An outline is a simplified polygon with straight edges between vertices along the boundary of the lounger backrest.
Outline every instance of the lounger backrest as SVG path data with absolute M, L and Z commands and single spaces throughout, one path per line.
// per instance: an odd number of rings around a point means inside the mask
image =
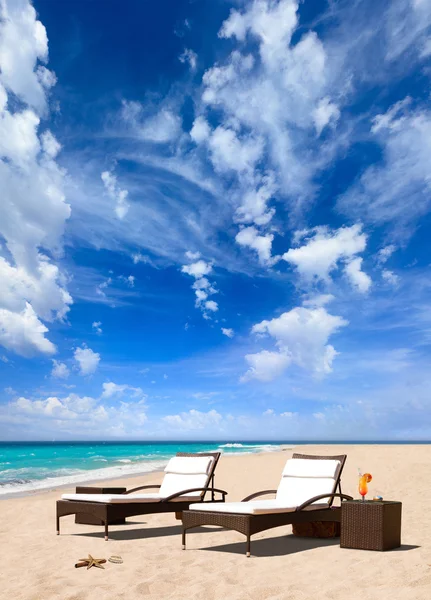
M 334 493 L 338 477 L 340 466 L 340 460 L 318 460 L 299 458 L 292 458 L 287 461 L 283 471 L 281 480 L 277 492 L 277 500 L 290 507 L 296 507 L 313 497 L 323 494 L 329 494 Z M 330 504 L 331 498 L 327 500 L 320 500 L 317 504 Z
M 159 492 L 161 497 L 165 498 L 171 495 L 188 489 L 205 487 L 208 484 L 214 457 L 210 456 L 197 456 L 191 457 L 187 456 L 176 456 L 170 459 L 165 469 L 165 475 Z M 203 492 L 198 491 L 196 492 L 188 493 L 187 496 L 199 497 Z

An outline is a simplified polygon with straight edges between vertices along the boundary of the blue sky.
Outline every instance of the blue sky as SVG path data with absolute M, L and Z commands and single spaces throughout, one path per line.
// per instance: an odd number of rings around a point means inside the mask
M 431 439 L 431 347 L 430 208 L 431 110 L 430 106 L 431 2 L 427 0 L 330 2 L 282 0 L 94 1 L 0 0 L 0 426 L 2 439 Z

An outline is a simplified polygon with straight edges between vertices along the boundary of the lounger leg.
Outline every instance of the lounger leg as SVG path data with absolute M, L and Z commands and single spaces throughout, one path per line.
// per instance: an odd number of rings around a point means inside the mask
M 105 520 L 104 524 L 105 526 L 105 541 L 108 541 L 108 520 Z
M 186 548 L 186 531 L 183 527 L 182 534 L 182 550 L 185 550 Z
M 60 535 L 60 519 L 58 515 L 58 513 L 57 512 L 56 519 L 56 531 L 57 535 Z
M 250 535 L 247 536 L 246 549 L 246 556 L 249 557 L 250 557 L 250 548 L 251 544 L 250 539 Z

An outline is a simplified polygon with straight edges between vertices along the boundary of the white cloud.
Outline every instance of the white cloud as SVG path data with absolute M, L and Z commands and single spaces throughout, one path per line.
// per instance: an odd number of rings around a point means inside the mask
M 257 229 L 253 226 L 249 227 L 246 227 L 240 230 L 236 236 L 235 240 L 239 245 L 251 248 L 257 252 L 260 263 L 264 265 L 271 263 L 271 254 L 272 242 L 274 238 L 273 234 L 260 235 Z
M 181 271 L 198 279 L 204 276 L 209 274 L 212 270 L 212 264 L 208 263 L 203 260 L 199 260 L 189 265 L 182 266 Z
M 22 312 L 9 311 L 0 307 L 0 342 L 4 347 L 17 353 L 23 356 L 28 357 L 38 352 L 46 354 L 52 354 L 56 352 L 55 345 L 44 336 L 48 331 L 47 327 L 39 320 L 31 305 L 28 302 Z
M 51 372 L 51 376 L 55 378 L 63 379 L 67 379 L 70 373 L 70 372 L 66 364 L 58 361 L 57 360 L 53 360 L 53 367 Z
M 35 9 L 25 0 L 5 1 L 1 2 L 0 9 L 1 33 L 0 38 L 0 63 L 2 67 L 0 75 L 0 81 L 7 89 L 11 90 L 26 104 L 42 114 L 46 109 L 46 87 L 50 87 L 53 82 L 53 74 L 48 75 L 49 71 L 44 67 L 36 68 L 38 61 L 47 62 L 48 58 L 48 40 L 46 30 L 42 23 L 38 20 Z
M 176 139 L 182 130 L 182 125 L 181 118 L 170 108 L 166 106 L 162 107 L 154 114 L 149 115 L 144 106 L 138 102 L 132 101 L 123 101 L 122 114 L 124 122 L 128 125 L 133 136 L 139 138 L 155 143 L 167 143 Z
M 51 396 L 44 398 L 34 398 L 20 397 L 8 403 L 5 411 L 0 410 L 0 423 L 16 423 L 30 431 L 49 436 L 64 434 L 74 439 L 95 436 L 103 438 L 110 437 L 123 437 L 131 434 L 137 437 L 142 435 L 142 427 L 147 421 L 145 402 L 145 396 L 135 390 L 141 389 L 124 386 L 126 389 L 119 393 L 115 393 L 111 396 L 102 395 L 98 398 L 87 396 L 82 396 L 72 393 L 65 397 Z M 128 396 L 123 402 L 122 395 Z
M 366 293 L 369 289 L 372 282 L 370 277 L 365 273 L 361 269 L 362 262 L 362 258 L 359 257 L 354 259 L 347 263 L 344 270 L 352 285 L 358 289 L 361 293 Z
M 222 420 L 222 416 L 217 411 L 213 410 L 206 413 L 192 409 L 192 410 L 175 415 L 168 415 L 162 418 L 163 422 L 173 429 L 190 430 L 201 430 L 213 426 L 218 426 Z
M 313 296 L 310 298 L 304 300 L 303 302 L 303 306 L 308 307 L 319 307 L 324 306 L 329 303 L 333 301 L 335 298 L 332 294 L 318 294 L 320 295 Z
M 43 149 L 48 156 L 54 159 L 60 151 L 62 147 L 60 143 L 56 139 L 52 133 L 47 129 L 41 136 L 42 145 Z
M 267 203 L 276 192 L 276 188 L 273 175 L 269 176 L 264 176 L 256 188 L 249 189 L 244 194 L 241 204 L 236 211 L 236 220 L 243 223 L 253 223 L 260 226 L 268 224 L 271 220 L 275 213 L 275 209 L 268 209 Z
M 127 276 L 120 275 L 119 278 L 119 279 L 123 281 L 130 287 L 134 287 L 135 283 L 135 276 L 131 275 Z
M 211 129 L 208 123 L 203 117 L 200 116 L 196 118 L 190 131 L 190 135 L 195 143 L 199 144 L 205 141 L 209 138 L 211 133 Z
M 356 255 L 365 250 L 367 237 L 362 231 L 361 225 L 357 224 L 350 227 L 343 227 L 332 232 L 325 227 L 316 228 L 311 231 L 312 235 L 307 239 L 305 244 L 297 248 L 291 248 L 283 255 L 283 259 L 296 267 L 301 276 L 306 280 L 311 281 L 315 278 L 329 282 L 331 272 L 337 268 L 340 261 L 351 265 Z M 350 267 L 350 273 L 358 269 L 358 263 L 354 262 L 354 267 Z
M 211 155 L 211 159 L 214 166 L 215 170 L 221 173 L 228 173 L 231 171 L 235 171 L 241 174 L 251 174 L 254 169 L 256 164 L 261 157 L 263 152 L 263 141 L 259 138 L 248 136 L 238 138 L 237 133 L 232 129 L 221 126 L 218 126 L 211 134 L 207 142 Z
M 340 112 L 337 106 L 331 102 L 329 98 L 323 98 L 319 103 L 313 112 L 313 117 L 316 130 L 318 137 L 325 127 L 329 124 L 333 124 L 337 122 L 340 116 Z
M 183 52 L 179 57 L 179 59 L 184 65 L 184 63 L 188 63 L 191 71 L 195 71 L 197 66 L 197 55 L 193 50 L 189 49 L 186 48 Z
M 256 354 L 249 355 L 245 357 L 251 367 L 243 377 L 243 381 L 254 378 L 264 381 L 269 381 L 282 374 L 290 364 L 294 364 L 304 369 L 312 371 L 316 375 L 323 375 L 332 371 L 332 363 L 337 353 L 332 345 L 328 345 L 329 338 L 348 323 L 344 318 L 329 314 L 324 307 L 313 308 L 297 307 L 270 321 L 265 320 L 253 326 L 252 332 L 261 336 L 269 335 L 274 339 L 277 347 L 277 352 L 264 350 Z
M 408 102 L 404 101 L 396 104 L 384 114 L 376 116 L 372 130 L 382 150 L 383 160 L 377 165 L 369 166 L 353 186 L 338 199 L 337 206 L 339 211 L 352 217 L 360 218 L 377 225 L 389 224 L 394 234 L 399 238 L 403 238 L 411 234 L 419 218 L 429 210 L 431 200 L 431 180 L 429 176 L 429 157 L 431 153 L 431 111 L 419 110 L 407 112 Z
M 97 370 L 100 360 L 100 354 L 95 352 L 89 348 L 83 347 L 81 348 L 76 348 L 74 353 L 74 357 L 79 367 L 80 374 L 84 376 L 92 374 Z
M 397 286 L 399 282 L 399 276 L 394 273 L 394 272 L 387 269 L 383 269 L 381 273 L 382 274 L 382 278 L 389 284 L 395 286 Z
M 37 62 L 49 59 L 45 27 L 37 20 L 34 8 L 26 0 L 17 0 L 13 2 L 1 2 L 0 13 L 0 186 L 1 191 L 0 214 L 0 236 L 4 241 L 4 246 L 0 247 L 0 344 L 26 357 L 39 352 L 49 354 L 55 353 L 55 346 L 44 336 L 49 332 L 43 321 L 63 320 L 73 300 L 66 289 L 66 278 L 52 261 L 61 254 L 64 225 L 70 214 L 70 207 L 65 201 L 63 190 L 65 173 L 54 160 L 61 147 L 49 129 L 39 136 L 42 120 L 47 114 L 47 88 L 55 82 L 55 77 Z
M 377 256 L 377 261 L 379 265 L 381 265 L 385 264 L 396 250 L 397 249 L 395 245 L 391 244 L 388 245 L 383 247 L 378 251 Z
M 136 253 L 132 255 L 132 259 L 134 264 L 137 264 L 141 262 L 147 264 L 151 264 L 151 260 L 147 256 L 143 255 L 140 253 Z
M 211 301 L 206 301 L 204 307 L 205 305 L 205 309 L 210 310 L 208 311 L 214 312 L 218 311 L 218 306 L 217 302 L 210 300 Z
M 102 322 L 98 321 L 96 321 L 92 323 L 92 329 L 99 335 L 101 335 L 103 332 L 101 325 L 102 327 Z
M 128 191 L 120 188 L 118 184 L 116 175 L 109 171 L 105 171 L 100 174 L 105 188 L 109 196 L 115 203 L 115 213 L 119 219 L 124 219 L 129 210 L 130 206 L 127 201 Z
M 146 397 L 141 388 L 137 388 L 126 384 L 116 384 L 112 382 L 106 382 L 102 384 L 103 390 L 101 398 L 104 399 L 123 396 L 125 392 L 126 392 L 133 397 L 139 397 L 143 399 Z
M 201 257 L 200 252 L 198 252 L 186 251 L 185 255 L 187 259 L 191 260 L 192 261 L 196 261 Z
M 195 281 L 192 287 L 195 291 L 196 300 L 195 303 L 196 307 L 201 309 L 205 319 L 210 319 L 209 313 L 218 311 L 218 303 L 212 300 L 208 300 L 209 296 L 218 292 L 215 288 L 205 276 L 212 272 L 212 264 L 200 259 L 200 253 L 186 252 L 186 257 L 190 260 L 194 260 L 196 261 L 188 265 L 183 265 L 181 271 L 195 278 Z
M 281 375 L 291 363 L 291 359 L 288 355 L 281 352 L 271 352 L 273 351 L 262 350 L 261 352 L 254 354 L 249 354 L 245 356 L 245 359 L 250 366 L 249 370 L 242 376 L 241 381 L 244 382 L 254 379 L 264 382 L 269 382 Z
M 234 336 L 234 330 L 231 328 L 223 328 L 222 326 L 221 330 L 223 334 L 224 335 L 230 338 L 233 338 Z

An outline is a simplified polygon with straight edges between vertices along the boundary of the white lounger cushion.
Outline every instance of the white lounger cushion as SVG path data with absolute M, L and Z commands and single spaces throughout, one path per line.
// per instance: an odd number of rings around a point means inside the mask
M 208 474 L 214 459 L 206 456 L 198 457 L 179 457 L 177 456 L 170 459 L 165 469 L 165 475 L 160 490 L 160 497 L 165 498 L 180 491 L 189 489 L 206 487 L 208 480 Z M 203 492 L 197 491 L 187 495 L 198 498 Z
M 331 494 L 334 489 L 337 474 L 340 463 L 338 460 L 290 459 L 286 463 L 275 499 L 259 500 L 253 500 L 248 502 L 208 503 L 196 503 L 189 506 L 189 510 L 244 514 L 271 514 L 295 511 L 297 507 L 313 497 L 324 494 Z M 312 507 L 316 509 L 327 507 L 330 499 L 322 499 Z
M 165 468 L 165 475 L 159 492 L 155 493 L 137 493 L 128 495 L 116 494 L 63 494 L 61 499 L 68 500 L 107 503 L 135 503 L 149 501 L 157 501 L 162 500 L 176 493 L 189 489 L 206 487 L 208 480 L 208 474 L 214 459 L 210 456 L 201 456 L 197 457 L 172 457 Z M 187 494 L 187 497 L 198 498 L 202 492 L 198 491 Z
M 277 492 L 276 499 L 286 506 L 296 507 L 315 496 L 332 493 L 335 485 L 335 479 L 340 462 L 335 460 L 298 459 L 294 458 L 287 461 L 283 471 L 282 477 Z M 331 498 L 320 500 L 320 503 L 329 503 Z
M 272 514 L 294 512 L 295 508 L 285 506 L 273 499 L 267 500 L 258 500 L 246 502 L 211 503 L 194 503 L 189 506 L 189 510 L 242 514 L 252 514 L 256 515 L 261 514 Z
M 166 473 L 160 488 L 160 497 L 165 498 L 181 491 L 196 488 L 201 488 L 207 485 L 208 479 L 208 474 L 193 474 L 183 475 L 172 473 Z M 197 491 L 186 495 L 199 497 L 203 492 Z
M 287 461 L 283 470 L 282 476 L 303 477 L 310 477 L 314 478 L 318 477 L 329 478 L 335 478 L 336 473 L 341 461 L 336 460 L 328 460 L 324 459 L 320 460 L 314 459 L 304 459 L 292 458 Z
M 170 459 L 164 470 L 165 473 L 189 475 L 202 474 L 206 475 L 209 473 L 210 467 L 213 461 L 213 457 L 206 456 L 198 457 L 187 457 L 175 456 Z

